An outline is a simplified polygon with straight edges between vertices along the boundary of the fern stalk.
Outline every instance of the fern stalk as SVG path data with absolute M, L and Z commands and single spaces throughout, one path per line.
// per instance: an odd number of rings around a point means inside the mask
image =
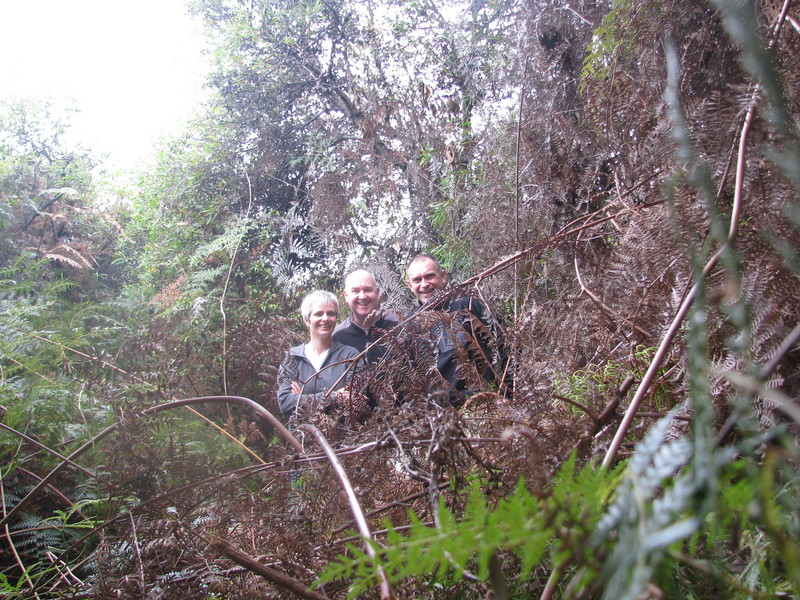
M 0 422 L 0 428 L 1 428 L 11 433 L 43 451 L 54 456 L 60 460 L 65 462 L 77 470 L 94 479 L 95 474 L 54 450 L 21 432 L 9 426 L 4 423 Z
M 379 564 L 377 554 L 372 544 L 373 538 L 368 524 L 345 470 L 341 464 L 332 448 L 320 430 L 311 424 L 303 424 L 298 427 L 313 434 L 324 451 L 327 457 L 337 474 L 347 497 L 360 532 L 364 540 L 367 553 L 374 562 L 380 579 L 381 600 L 393 600 L 395 596 L 383 567 Z
M 609 447 L 603 460 L 602 467 L 607 468 L 618 452 L 640 405 L 657 373 L 675 337 L 704 283 L 704 277 L 715 268 L 719 261 L 729 250 L 737 233 L 742 201 L 742 184 L 746 157 L 747 141 L 758 97 L 753 97 L 741 129 L 737 163 L 736 188 L 726 240 L 722 242 L 720 249 L 709 259 L 703 268 L 700 280 L 692 286 L 675 315 L 634 395 Z M 678 106 L 678 66 L 674 51 L 667 51 L 668 71 L 671 83 L 666 89 L 679 145 L 688 159 L 693 154 L 687 144 L 689 137 Z
M 14 559 L 22 572 L 24 579 L 30 588 L 34 596 L 39 599 L 36 589 L 28 574 L 28 569 L 26 569 L 24 564 L 21 559 L 14 544 L 8 524 L 8 522 L 4 522 L 3 525 L 5 536 L 8 541 L 8 545 L 14 557 Z M 2 475 L 0 471 L 0 504 L 5 514 L 6 501 Z
M 208 542 L 216 551 L 230 560 L 276 585 L 290 591 L 300 598 L 307 600 L 328 600 L 327 596 L 309 589 L 299 581 L 269 566 L 265 565 L 223 540 L 215 539 Z
M 295 450 L 302 453 L 302 446 L 292 434 L 284 427 L 282 423 L 263 407 L 251 399 L 237 396 L 206 396 L 173 401 L 151 407 L 142 411 L 141 417 L 152 415 L 163 411 L 195 404 L 201 404 L 211 402 L 232 402 L 248 406 L 272 424 L 287 442 L 291 444 Z M 48 474 L 0 520 L 0 526 L 6 525 L 11 519 L 34 499 L 38 493 L 48 485 L 69 463 L 65 460 L 60 463 Z M 116 422 L 98 433 L 67 457 L 68 461 L 73 461 L 119 428 L 120 423 Z

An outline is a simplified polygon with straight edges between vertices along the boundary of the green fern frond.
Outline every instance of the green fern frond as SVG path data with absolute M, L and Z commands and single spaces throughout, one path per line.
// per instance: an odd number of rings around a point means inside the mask
M 389 524 L 385 547 L 376 547 L 380 563 L 393 582 L 419 576 L 433 576 L 436 581 L 448 580 L 459 581 L 466 570 L 473 571 L 481 581 L 488 579 L 490 559 L 500 551 L 512 552 L 518 557 L 522 566 L 521 575 L 526 578 L 536 566 L 548 561 L 563 562 L 574 553 L 580 554 L 587 549 L 577 540 L 589 537 L 617 477 L 616 472 L 605 472 L 590 464 L 577 471 L 574 454 L 561 468 L 547 495 L 538 497 L 530 493 L 521 480 L 514 492 L 501 500 L 493 507 L 489 507 L 479 485 L 473 484 L 463 514 L 458 516 L 442 503 L 439 510 L 439 529 L 428 526 L 412 513 L 410 529 L 401 533 Z M 351 578 L 350 598 L 379 584 L 378 567 L 366 553 L 356 547 L 348 547 L 348 554 L 328 565 L 316 584 Z M 562 532 L 568 526 L 572 532 L 570 541 L 563 539 Z

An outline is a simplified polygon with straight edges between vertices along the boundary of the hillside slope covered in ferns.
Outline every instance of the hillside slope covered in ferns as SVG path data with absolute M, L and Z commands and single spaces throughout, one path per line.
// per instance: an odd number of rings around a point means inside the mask
M 65 117 L 49 105 L 4 102 L 0 114 L 0 593 L 7 598 L 120 598 L 208 600 L 263 598 L 769 598 L 800 596 L 798 449 L 800 330 L 800 11 L 794 2 L 618 0 L 614 2 L 323 0 L 194 1 L 191 6 L 215 47 L 210 100 L 180 138 L 165 141 L 151 168 L 113 209 L 92 183 L 92 157 L 61 140 Z M 402 327 L 387 336 L 388 359 L 357 377 L 354 387 L 374 390 L 374 408 L 358 399 L 306 413 L 303 424 L 287 431 L 275 401 L 276 370 L 287 348 L 306 335 L 296 311 L 304 294 L 317 287 L 340 292 L 344 273 L 359 265 L 375 272 L 386 305 L 405 312 L 412 304 L 402 276 L 405 263 L 422 250 L 434 253 L 449 272 L 455 294 L 475 294 L 491 308 L 513 363 L 514 393 L 503 394 L 486 384 L 458 410 L 433 400 L 427 386 L 433 359 Z

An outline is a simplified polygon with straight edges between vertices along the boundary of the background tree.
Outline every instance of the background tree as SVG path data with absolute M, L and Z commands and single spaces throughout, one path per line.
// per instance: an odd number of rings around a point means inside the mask
M 1 487 L 3 516 L 40 481 L 40 473 L 57 464 L 52 453 L 41 452 L 81 438 L 109 417 L 108 407 L 100 402 L 110 387 L 96 365 L 84 359 L 91 355 L 111 356 L 118 347 L 109 330 L 120 331 L 96 308 L 115 286 L 111 281 L 115 234 L 106 229 L 109 222 L 87 200 L 93 193 L 90 171 L 94 164 L 88 152 L 65 144 L 62 137 L 69 123 L 69 111 L 49 101 L 6 101 L 0 105 L 0 302 L 0 404 L 3 417 Z M 46 561 L 47 550 L 66 543 L 77 534 L 52 512 L 70 513 L 80 501 L 91 496 L 85 472 L 81 472 L 49 489 L 49 495 L 11 524 L 17 535 L 12 539 L 8 525 L 2 557 L 3 571 L 20 574 Z M 51 526 L 37 527 L 39 520 L 53 518 Z M 64 353 L 66 345 L 84 354 Z

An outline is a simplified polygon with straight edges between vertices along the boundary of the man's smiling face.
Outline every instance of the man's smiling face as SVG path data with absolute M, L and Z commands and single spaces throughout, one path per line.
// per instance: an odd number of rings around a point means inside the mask
M 350 274 L 346 280 L 344 293 L 345 299 L 349 306 L 351 311 L 351 319 L 359 325 L 363 324 L 364 320 L 370 313 L 378 308 L 380 293 L 373 276 L 367 271 L 359 270 Z
M 439 290 L 443 289 L 446 281 L 446 274 L 433 259 L 422 257 L 414 260 L 408 267 L 407 272 L 408 279 L 407 285 L 420 303 L 425 303 L 436 294 Z

